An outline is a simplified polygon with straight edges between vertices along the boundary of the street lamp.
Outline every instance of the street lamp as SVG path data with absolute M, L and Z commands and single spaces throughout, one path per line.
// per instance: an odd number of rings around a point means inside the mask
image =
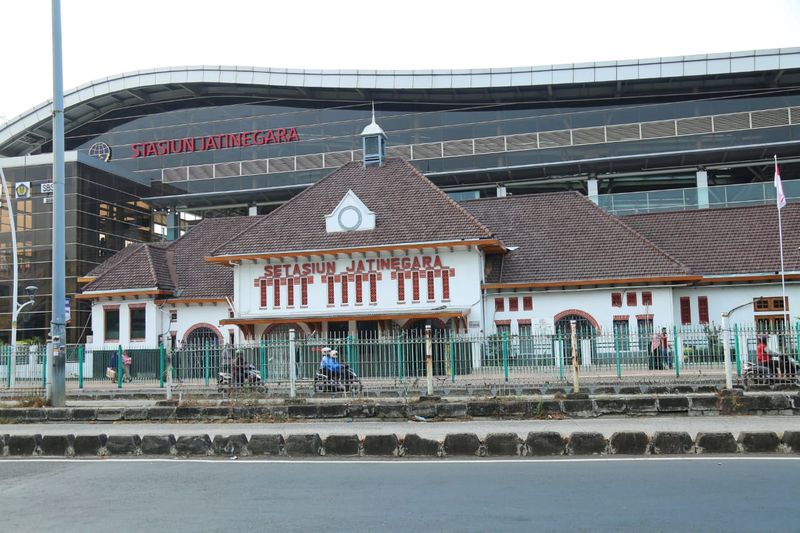
M 16 371 L 16 359 L 17 329 L 17 319 L 23 308 L 34 303 L 35 301 L 35 295 L 38 289 L 36 286 L 31 285 L 24 288 L 28 296 L 28 300 L 22 303 L 15 300 L 13 302 L 12 320 L 11 343 L 12 348 L 11 352 L 10 367 L 10 386 L 12 389 L 15 385 Z M 15 273 L 15 292 L 16 294 L 16 270 Z
M 724 362 L 726 385 L 727 390 L 732 390 L 732 369 L 730 347 L 730 341 L 728 333 L 728 318 L 737 310 L 752 305 L 755 300 L 761 299 L 764 297 L 759 297 L 734 307 L 726 311 L 722 312 L 721 317 L 723 340 L 723 346 Z

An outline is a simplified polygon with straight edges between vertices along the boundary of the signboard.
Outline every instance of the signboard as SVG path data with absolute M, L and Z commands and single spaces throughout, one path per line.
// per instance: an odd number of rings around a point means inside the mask
M 185 153 L 202 152 L 214 150 L 265 145 L 280 143 L 299 142 L 299 137 L 296 128 L 275 128 L 277 129 L 261 130 L 196 137 L 192 137 L 136 143 L 131 145 L 133 158 L 160 156 Z
M 25 182 L 19 182 L 15 185 L 14 189 L 15 193 L 15 199 L 25 199 L 30 198 L 31 194 L 31 189 L 30 180 Z
M 52 194 L 54 191 L 54 184 L 51 182 L 45 182 L 40 185 L 40 192 L 44 194 Z

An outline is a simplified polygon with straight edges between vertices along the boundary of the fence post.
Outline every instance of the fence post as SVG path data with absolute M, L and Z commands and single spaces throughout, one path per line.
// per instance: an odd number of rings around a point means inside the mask
M 795 334 L 796 354 L 796 358 L 799 362 L 800 360 L 800 322 L 797 322 L 795 326 Z
M 674 362 L 676 375 L 676 379 L 680 377 L 680 358 L 678 338 L 677 326 L 673 324 L 673 342 Z
M 11 360 L 14 355 L 11 346 L 9 346 L 6 351 L 8 355 L 6 364 L 7 378 L 7 387 L 11 389 L 11 378 L 12 362 Z
M 400 333 L 397 337 L 397 344 L 396 348 L 397 356 L 397 368 L 398 376 L 401 383 L 404 380 L 403 341 L 404 334 Z
M 266 351 L 265 341 L 262 338 L 259 345 L 259 350 L 260 370 L 262 378 L 262 383 L 265 383 L 267 379 Z
M 171 346 L 167 354 L 166 369 L 166 399 L 171 401 L 172 397 L 173 371 L 173 366 L 172 362 L 174 353 Z
M 556 363 L 558 367 L 559 371 L 559 379 L 564 379 L 564 357 L 565 355 L 563 334 L 561 338 L 553 337 L 553 352 L 556 356 Z M 556 354 L 556 346 L 558 347 L 558 353 Z
M 455 345 L 454 338 L 451 331 L 449 332 L 450 350 L 450 365 L 451 383 L 455 383 L 456 368 L 455 365 Z
M 570 320 L 570 332 L 571 342 L 572 360 L 573 382 L 573 392 L 577 393 L 580 391 L 578 362 L 577 345 L 576 324 L 576 320 Z
M 613 331 L 613 338 L 615 355 L 617 378 L 620 379 L 621 377 L 621 356 L 619 344 L 619 336 L 617 331 Z
M 118 389 L 121 389 L 123 381 L 122 377 L 123 361 L 122 362 L 123 354 L 123 350 L 121 345 L 118 345 L 117 356 L 117 383 Z
M 504 381 L 507 382 L 509 381 L 509 354 L 508 335 L 506 331 L 503 331 L 502 336 L 503 361 L 504 371 Z
M 290 384 L 290 398 L 296 398 L 296 375 L 295 352 L 296 347 L 295 340 L 295 329 L 291 328 L 289 331 L 289 344 L 288 357 Z
M 159 347 L 159 387 L 164 389 L 164 383 L 165 361 L 165 348 L 163 342 Z
M 83 370 L 84 362 L 84 345 L 78 345 L 77 349 L 78 351 L 78 371 L 79 385 L 79 389 L 84 389 L 84 368 Z
M 209 384 L 209 367 L 210 361 L 209 344 L 206 340 L 204 347 L 204 381 L 206 388 Z
M 47 382 L 47 374 L 48 354 L 49 350 L 48 350 L 46 345 L 43 358 L 42 371 L 42 380 L 43 386 L 46 390 Z M 52 348 L 52 343 L 48 343 L 48 345 Z
M 732 371 L 730 355 L 730 341 L 728 331 L 728 322 L 729 312 L 723 312 L 721 316 L 723 343 L 724 366 L 725 370 L 726 390 L 732 390 Z
M 348 335 L 346 342 L 346 358 L 347 364 L 353 368 L 356 374 L 360 374 L 359 363 L 355 348 L 355 340 L 352 335 Z
M 741 350 L 739 338 L 739 332 L 738 323 L 734 325 L 734 344 L 736 357 L 736 361 L 737 375 L 741 378 L 741 359 L 740 354 Z
M 428 397 L 433 395 L 433 376 L 432 353 L 431 325 L 425 325 L 425 342 L 426 364 L 426 373 L 427 393 Z

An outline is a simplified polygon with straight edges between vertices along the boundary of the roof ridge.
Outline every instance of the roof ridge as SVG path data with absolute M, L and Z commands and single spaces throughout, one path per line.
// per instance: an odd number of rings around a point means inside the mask
M 583 195 L 576 191 L 571 191 L 577 196 L 581 198 L 585 203 L 590 205 L 590 208 L 599 211 L 604 216 L 614 221 L 631 234 L 677 265 L 681 268 L 688 274 L 693 274 L 693 270 L 666 251 L 658 246 L 642 234 L 627 224 L 622 221 L 619 217 L 612 215 L 603 209 Z
M 411 168 L 414 173 L 426 184 L 440 195 L 460 212 L 489 236 L 493 236 L 495 234 L 489 228 L 467 210 L 438 187 L 415 167 L 401 158 L 388 158 L 387 161 L 392 160 L 397 160 Z
M 115 272 L 119 266 L 124 263 L 122 261 L 118 261 L 103 273 L 102 273 L 87 285 L 83 290 L 89 289 L 92 285 L 99 284 L 108 275 L 112 272 Z M 130 257 L 128 259 L 135 257 L 148 243 L 140 242 L 130 244 L 129 247 L 135 247 L 134 251 L 129 252 Z M 115 253 L 119 253 L 127 249 L 128 247 L 123 248 Z M 125 261 L 126 264 L 128 261 Z
M 156 273 L 151 252 L 152 248 L 145 242 L 145 253 L 147 260 L 150 274 L 155 283 L 155 286 L 158 287 L 159 283 L 158 275 Z
M 288 200 L 274 210 L 264 215 L 259 215 L 257 220 L 251 225 L 238 232 L 209 252 L 211 256 L 217 255 L 218 250 L 226 246 L 231 242 L 247 231 L 252 230 L 260 226 L 270 219 L 276 214 L 285 210 L 286 206 L 292 203 L 297 199 L 300 198 L 318 185 L 329 179 L 333 175 L 356 162 L 352 161 L 334 170 L 306 188 L 299 193 Z

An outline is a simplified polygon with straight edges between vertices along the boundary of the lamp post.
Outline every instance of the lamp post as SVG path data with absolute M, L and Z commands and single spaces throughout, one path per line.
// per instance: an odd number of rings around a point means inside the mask
M 732 369 L 730 349 L 730 341 L 728 333 L 728 319 L 735 311 L 742 308 L 753 304 L 754 299 L 734 307 L 721 313 L 721 320 L 723 339 L 723 346 L 724 362 L 726 386 L 726 390 L 732 390 Z

